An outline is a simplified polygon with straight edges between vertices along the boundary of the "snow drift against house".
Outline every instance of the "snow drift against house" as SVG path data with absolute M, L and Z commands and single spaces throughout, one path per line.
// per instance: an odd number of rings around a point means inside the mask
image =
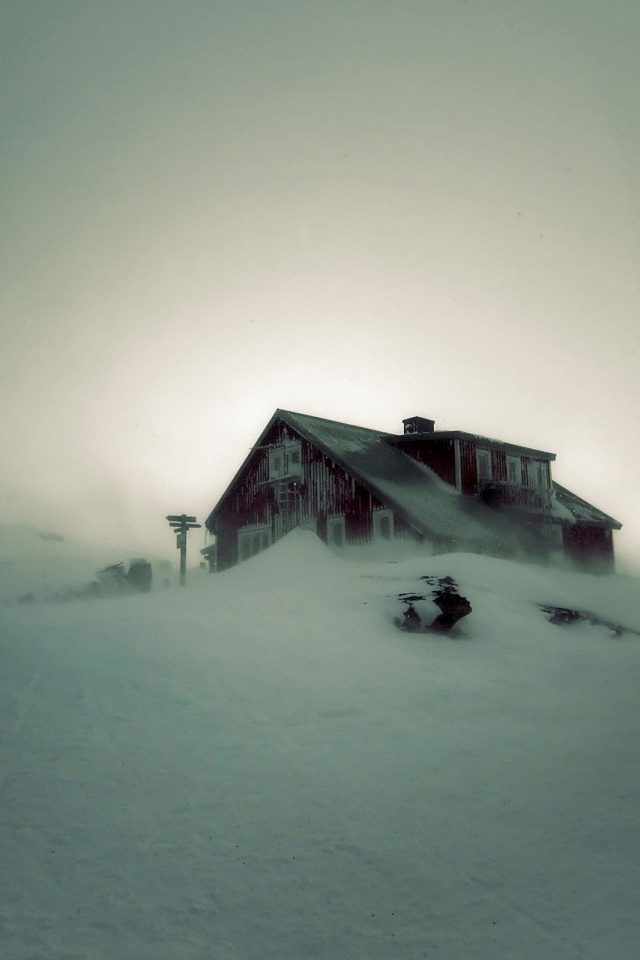
M 1 905 L 3 958 L 162 960 L 234 960 L 432 958 L 440 960 L 603 960 L 636 960 L 639 936 L 640 842 L 637 808 L 640 774 L 637 710 L 638 638 L 614 639 L 607 628 L 579 623 L 560 628 L 545 620 L 538 603 L 574 605 L 640 630 L 638 581 L 618 576 L 595 578 L 463 554 L 366 560 L 335 556 L 311 534 L 296 531 L 259 556 L 214 577 L 194 573 L 188 587 L 122 599 L 2 609 L 2 671 L 0 683 L 3 742 Z M 456 639 L 401 633 L 393 624 L 395 598 L 425 576 L 453 576 L 474 607 Z

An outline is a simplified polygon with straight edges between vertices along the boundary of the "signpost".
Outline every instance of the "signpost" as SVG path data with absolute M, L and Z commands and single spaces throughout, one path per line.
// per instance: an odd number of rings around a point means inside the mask
M 169 521 L 170 527 L 176 532 L 176 546 L 180 551 L 180 586 L 184 586 L 186 582 L 186 557 L 187 535 L 188 530 L 202 527 L 196 521 L 196 516 L 180 515 L 169 515 L 165 518 Z

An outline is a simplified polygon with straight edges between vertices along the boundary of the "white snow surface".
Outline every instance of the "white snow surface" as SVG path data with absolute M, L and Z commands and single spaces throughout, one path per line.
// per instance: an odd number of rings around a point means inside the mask
M 535 603 L 573 605 L 640 630 L 638 580 L 619 576 L 597 578 L 462 554 L 369 560 L 362 554 L 334 555 L 310 532 L 296 531 L 266 552 L 220 575 L 192 571 L 188 586 L 121 598 L 7 606 L 0 610 L 2 751 L 0 954 L 5 960 L 386 960 L 638 960 L 640 939 L 640 743 L 638 717 L 640 638 L 629 632 L 617 638 L 605 626 L 549 624 Z M 455 636 L 402 633 L 393 624 L 396 593 L 424 589 L 423 575 L 453 576 L 474 608 Z

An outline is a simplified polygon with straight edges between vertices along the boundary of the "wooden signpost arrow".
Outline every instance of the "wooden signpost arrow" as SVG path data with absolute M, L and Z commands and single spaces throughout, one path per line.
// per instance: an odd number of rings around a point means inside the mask
M 195 516 L 189 516 L 185 514 L 179 515 L 169 515 L 165 518 L 169 521 L 170 527 L 176 532 L 176 546 L 180 551 L 180 586 L 184 586 L 186 582 L 186 560 L 187 532 L 191 529 L 200 528 L 202 524 L 197 524 Z

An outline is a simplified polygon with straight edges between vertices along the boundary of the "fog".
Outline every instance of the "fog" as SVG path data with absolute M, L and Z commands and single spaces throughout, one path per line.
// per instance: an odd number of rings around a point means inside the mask
M 12 4 L 4 13 L 1 39 L 2 215 L 0 521 L 34 523 L 86 537 L 174 549 L 164 516 L 185 510 L 204 520 L 276 406 L 397 432 L 404 416 L 430 416 L 441 429 L 465 430 L 556 452 L 555 478 L 624 523 L 617 555 L 631 563 L 640 546 L 639 453 L 633 444 L 638 394 L 639 135 L 636 115 L 640 94 L 636 50 L 640 13 L 637 4 L 469 2 L 247 2 L 63 3 Z

